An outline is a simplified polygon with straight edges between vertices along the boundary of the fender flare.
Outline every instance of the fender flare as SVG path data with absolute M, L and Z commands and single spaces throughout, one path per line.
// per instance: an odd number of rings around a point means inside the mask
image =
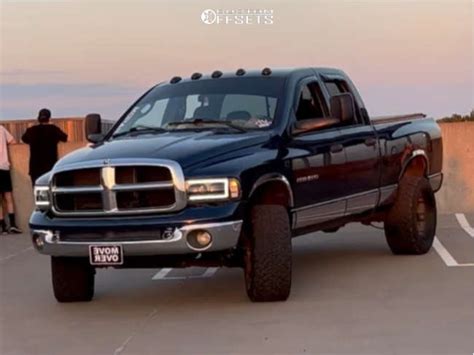
M 277 182 L 282 183 L 285 185 L 289 195 L 289 200 L 290 208 L 294 207 L 294 198 L 292 189 L 291 185 L 288 180 L 283 174 L 277 173 L 269 173 L 263 175 L 257 179 L 253 185 L 249 194 L 250 199 L 257 189 L 267 183 L 272 182 Z
M 402 167 L 398 180 L 400 181 L 405 173 L 408 167 L 414 159 L 416 159 L 420 157 L 424 160 L 425 164 L 425 168 L 424 175 L 428 176 L 430 170 L 429 159 L 424 149 L 416 149 L 411 152 L 411 153 L 409 157 L 402 163 Z

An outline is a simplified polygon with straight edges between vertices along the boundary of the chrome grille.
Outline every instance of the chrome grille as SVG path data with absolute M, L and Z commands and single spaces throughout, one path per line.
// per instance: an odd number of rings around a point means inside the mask
M 180 167 L 176 162 L 170 161 L 145 159 L 141 160 L 127 161 L 117 159 L 91 163 L 80 168 L 64 168 L 55 172 L 52 180 L 53 212 L 59 215 L 81 215 L 126 214 L 176 211 L 185 207 L 186 199 L 183 174 Z
M 149 166 L 122 166 L 116 168 L 116 180 L 117 184 L 147 183 L 156 182 L 167 182 L 172 181 L 172 177 L 169 169 L 163 167 Z
M 54 185 L 60 187 L 88 186 L 100 186 L 100 168 L 89 168 L 89 169 L 65 171 L 55 174 L 54 179 Z

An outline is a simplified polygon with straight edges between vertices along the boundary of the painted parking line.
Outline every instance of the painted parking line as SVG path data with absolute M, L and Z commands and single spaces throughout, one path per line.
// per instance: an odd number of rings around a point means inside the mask
M 169 268 L 163 268 L 152 277 L 152 280 L 160 280 L 165 278 L 168 273 L 173 269 Z
M 219 268 L 215 267 L 208 267 L 210 268 L 206 268 L 205 272 L 199 275 L 179 276 L 168 276 L 168 274 L 174 269 L 170 268 L 163 268 L 152 277 L 152 280 L 177 280 L 194 279 L 209 278 L 213 276 L 217 272 Z
M 209 278 L 213 276 L 217 271 L 220 268 L 214 267 L 212 268 L 207 268 L 207 270 L 199 277 L 202 278 Z M 193 278 L 192 276 L 191 278 Z M 196 278 L 195 276 L 194 278 Z
M 470 226 L 470 225 L 465 216 L 463 213 L 456 213 L 455 215 L 457 220 L 460 225 L 470 236 L 474 238 L 474 228 Z
M 455 259 L 443 245 L 436 236 L 433 243 L 433 247 L 438 254 L 446 265 L 446 266 L 451 267 L 463 267 L 474 266 L 474 263 L 463 263 L 459 264 Z
M 33 246 L 29 246 L 31 247 L 28 247 L 19 251 L 19 252 L 14 253 L 1 258 L 0 257 L 0 262 L 2 262 L 13 258 L 28 251 L 33 250 Z

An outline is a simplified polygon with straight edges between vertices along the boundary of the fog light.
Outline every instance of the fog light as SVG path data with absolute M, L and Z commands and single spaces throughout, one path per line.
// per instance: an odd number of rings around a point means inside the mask
M 196 240 L 198 243 L 200 245 L 204 247 L 208 245 L 211 241 L 212 239 L 211 235 L 207 232 L 203 231 L 197 233 Z
M 202 250 L 207 248 L 211 246 L 212 240 L 212 236 L 209 232 L 202 230 L 195 230 L 197 231 L 192 231 L 188 234 L 187 239 L 188 245 L 191 249 L 198 250 Z
M 38 249 L 42 249 L 44 245 L 44 241 L 40 234 L 34 234 L 33 236 L 33 240 L 35 245 Z

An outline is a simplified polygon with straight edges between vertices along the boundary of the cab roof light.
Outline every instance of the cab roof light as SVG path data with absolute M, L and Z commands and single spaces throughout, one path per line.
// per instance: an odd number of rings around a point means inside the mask
M 238 76 L 242 76 L 245 75 L 246 71 L 242 68 L 240 68 L 236 71 L 236 75 Z
M 221 71 L 217 70 L 215 71 L 211 74 L 211 77 L 215 79 L 216 78 L 218 78 L 222 76 L 224 74 Z
M 182 80 L 182 78 L 178 76 L 174 76 L 170 81 L 171 84 L 173 84 L 177 83 Z
M 198 72 L 196 72 L 192 74 L 191 79 L 193 80 L 197 80 L 201 78 L 202 76 L 202 74 Z
M 262 70 L 261 74 L 264 76 L 268 76 L 272 74 L 272 72 L 270 68 L 266 67 Z

